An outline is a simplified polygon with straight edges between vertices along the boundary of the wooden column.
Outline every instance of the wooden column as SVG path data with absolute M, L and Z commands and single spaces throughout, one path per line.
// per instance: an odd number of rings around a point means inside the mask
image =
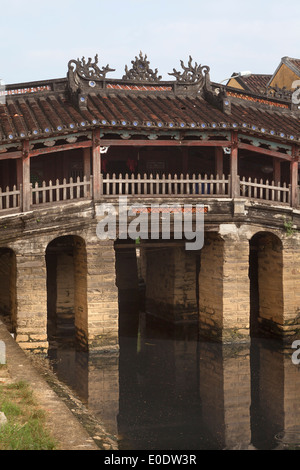
M 92 148 L 93 168 L 93 197 L 95 201 L 99 200 L 101 195 L 101 159 L 100 136 L 100 129 L 95 129 L 93 132 L 93 144 Z
M 29 145 L 29 141 L 24 141 L 23 145 L 21 169 L 22 177 L 22 208 L 23 212 L 29 211 L 31 204 L 31 198 L 30 175 L 30 160 Z
M 231 149 L 230 164 L 231 186 L 231 197 L 234 198 L 239 197 L 240 193 L 239 189 L 238 168 L 238 135 L 236 132 L 232 132 L 231 139 Z
M 90 180 L 91 172 L 91 160 L 90 156 L 91 156 L 90 148 L 86 148 L 84 149 L 83 150 L 83 161 L 84 175 L 88 181 Z
M 292 153 L 293 159 L 290 163 L 290 174 L 291 194 L 291 206 L 294 207 L 298 207 L 298 154 L 299 152 L 295 145 L 293 148 Z
M 223 148 L 221 147 L 216 147 L 215 150 L 215 175 L 218 175 L 220 178 L 223 174 Z
M 273 157 L 273 176 L 274 182 L 277 186 L 280 183 L 281 179 L 281 161 L 277 158 Z

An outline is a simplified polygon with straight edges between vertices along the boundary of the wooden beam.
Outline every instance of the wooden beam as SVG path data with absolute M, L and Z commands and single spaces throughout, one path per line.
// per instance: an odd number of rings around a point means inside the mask
M 14 152 L 8 152 L 0 154 L 0 160 L 2 160 L 17 159 L 22 158 L 22 151 L 18 151 Z
M 241 149 L 250 150 L 248 151 L 259 153 L 264 155 L 268 155 L 274 157 L 279 158 L 283 160 L 291 161 L 292 160 L 292 156 L 276 151 L 259 147 L 254 146 L 252 145 L 239 142 L 238 144 L 238 148 Z
M 59 152 L 81 148 L 91 148 L 92 146 L 92 142 L 90 141 L 84 141 L 82 142 L 78 142 L 70 144 L 67 144 L 56 146 L 44 148 L 32 150 L 30 152 L 30 156 L 33 157 L 46 154 Z
M 177 140 L 135 140 L 121 140 L 105 139 L 101 139 L 101 146 L 107 147 L 114 146 L 123 146 L 142 147 L 147 146 L 151 147 L 155 147 L 159 146 L 163 147 L 167 146 L 172 147 L 207 147 L 217 147 L 215 146 L 224 147 L 230 147 L 230 142 L 226 140 L 223 141 L 219 140 L 182 140 L 183 141 Z
M 239 197 L 240 193 L 239 189 L 238 172 L 238 136 L 236 132 L 232 132 L 231 145 L 230 165 L 231 185 L 231 197 L 234 198 Z
M 92 148 L 93 170 L 93 197 L 94 201 L 100 200 L 101 194 L 101 159 L 100 136 L 100 129 L 96 129 L 93 131 Z

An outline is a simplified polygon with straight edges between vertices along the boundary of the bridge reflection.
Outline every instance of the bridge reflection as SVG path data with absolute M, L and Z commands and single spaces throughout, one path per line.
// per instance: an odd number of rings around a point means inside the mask
M 185 325 L 166 329 L 140 315 L 137 336 L 128 330 L 120 338 L 120 356 L 94 353 L 90 355 L 62 348 L 50 352 L 58 377 L 70 386 L 98 420 L 105 425 L 107 431 L 118 436 L 120 449 L 172 449 L 176 450 L 215 449 L 275 449 L 300 447 L 300 408 L 298 404 L 298 392 L 300 384 L 299 366 L 295 366 L 291 360 L 291 353 L 274 340 L 253 338 L 250 344 L 227 345 L 204 341 L 196 337 L 195 329 Z

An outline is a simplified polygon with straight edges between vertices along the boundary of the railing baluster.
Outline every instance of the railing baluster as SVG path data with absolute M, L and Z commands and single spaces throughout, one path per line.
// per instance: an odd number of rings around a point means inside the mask
M 83 178 L 83 197 L 86 198 L 87 198 L 87 178 L 85 175 Z
M 70 187 L 70 200 L 73 200 L 74 198 L 74 189 L 73 182 L 73 178 L 71 177 L 69 181 Z
M 193 174 L 192 179 L 192 194 L 195 195 L 196 193 L 196 176 L 197 175 Z
M 184 194 L 184 186 L 183 179 L 183 175 L 181 172 L 180 176 L 180 180 L 181 180 L 179 187 L 179 194 L 182 195 Z
M 16 208 L 17 206 L 17 202 L 16 189 L 16 185 L 14 185 L 13 188 L 13 208 Z
M 80 198 L 81 188 L 80 184 L 81 182 L 79 175 L 77 178 L 77 185 L 76 196 L 78 200 Z
M 141 184 L 140 180 L 141 182 L 141 177 L 140 172 L 137 176 L 138 181 L 137 188 L 137 194 L 139 195 L 143 194 L 141 192 Z
M 67 181 L 65 177 L 63 180 L 63 199 L 64 201 L 67 200 Z
M 123 195 L 123 186 L 122 181 L 123 177 L 121 173 L 119 176 L 118 187 L 118 193 L 119 195 Z
M 266 186 L 267 184 L 266 191 L 266 200 L 269 200 L 269 186 L 268 188 L 269 184 L 269 180 L 266 180 Z
M 275 199 L 275 193 L 274 186 L 275 184 L 273 180 L 271 183 L 272 188 L 271 191 L 271 200 L 274 201 Z
M 162 195 L 165 195 L 166 193 L 166 178 L 164 173 L 162 176 Z
M 5 197 L 6 202 L 6 209 L 9 209 L 10 207 L 10 200 L 9 202 L 10 197 L 8 193 L 7 195 L 8 192 L 9 194 L 9 190 L 10 190 L 8 186 L 6 187 L 6 199 Z
M 59 202 L 60 200 L 60 194 L 59 181 L 60 180 L 56 179 L 56 202 Z
M 158 195 L 160 194 L 160 177 L 158 173 L 156 176 L 155 194 Z
M 216 195 L 219 195 L 220 193 L 220 185 L 219 178 L 220 180 L 219 175 L 218 173 L 216 176 L 216 186 L 215 184 L 216 191 Z
M 254 187 L 254 193 L 253 195 L 255 199 L 257 199 L 258 191 L 257 193 L 258 188 L 257 184 L 258 184 L 257 182 L 257 178 L 255 178 L 254 181 L 255 186 Z
M 168 177 L 168 195 L 171 195 L 172 193 L 172 185 L 171 181 L 172 177 L 171 179 L 171 174 L 169 174 Z

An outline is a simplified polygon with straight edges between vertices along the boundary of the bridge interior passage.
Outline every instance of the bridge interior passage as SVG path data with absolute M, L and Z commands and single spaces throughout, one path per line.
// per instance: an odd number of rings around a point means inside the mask
M 292 165 L 291 157 L 285 154 L 241 143 L 236 160 L 231 152 L 226 153 L 226 147 L 209 145 L 212 141 L 187 141 L 190 145 L 171 145 L 172 141 L 162 143 L 158 140 L 149 145 L 142 144 L 123 145 L 116 139 L 98 159 L 94 157 L 95 151 L 90 148 L 80 148 L 68 149 L 67 142 L 52 153 L 35 153 L 25 160 L 20 158 L 1 157 L 0 162 L 0 211 L 15 211 L 27 210 L 41 204 L 47 204 L 76 199 L 89 199 L 121 194 L 140 195 L 146 196 L 151 195 L 158 197 L 163 195 L 186 196 L 192 194 L 225 197 L 240 197 L 273 201 L 294 206 L 298 204 L 298 166 Z M 230 145 L 230 141 L 225 141 L 224 145 Z

